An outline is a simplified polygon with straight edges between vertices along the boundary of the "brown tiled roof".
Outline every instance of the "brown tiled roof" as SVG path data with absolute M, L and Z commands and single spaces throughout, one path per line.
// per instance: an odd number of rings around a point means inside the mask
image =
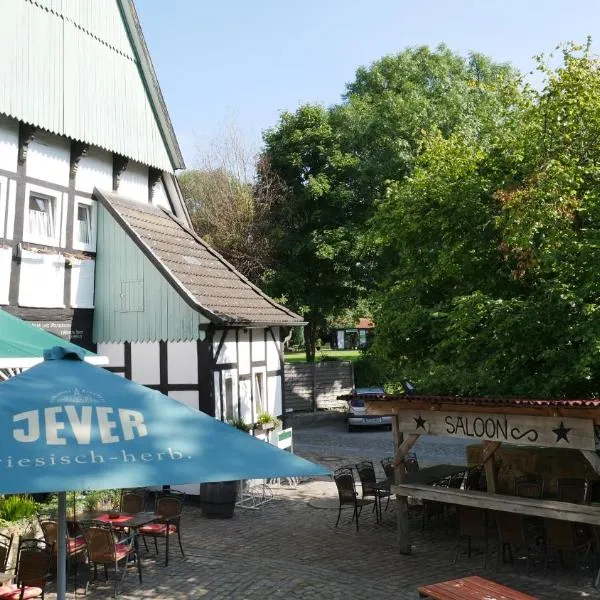
M 421 404 L 430 404 L 434 405 L 443 404 L 485 406 L 557 407 L 588 408 L 600 408 L 600 399 L 537 399 L 490 397 L 433 396 L 374 394 L 362 394 L 354 395 L 348 394 L 337 397 L 346 400 L 354 398 L 376 401 L 396 401 L 400 400 L 408 405 L 412 403 Z
M 221 256 L 178 219 L 161 208 L 127 200 L 117 194 L 96 189 L 94 193 L 104 204 L 113 216 L 142 250 L 163 272 L 187 302 L 217 322 L 234 325 L 297 325 L 303 323 L 302 318 L 274 301 L 252 284 Z

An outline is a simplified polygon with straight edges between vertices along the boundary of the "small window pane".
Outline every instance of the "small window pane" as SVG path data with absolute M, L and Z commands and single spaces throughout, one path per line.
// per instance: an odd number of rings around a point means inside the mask
M 87 205 L 78 204 L 77 211 L 78 228 L 77 229 L 78 242 L 84 244 L 91 244 L 91 207 Z
M 266 406 L 263 405 L 263 398 L 264 394 L 263 383 L 263 373 L 255 373 L 255 405 L 257 414 L 260 414 L 262 412 L 266 412 Z
M 233 378 L 225 378 L 225 398 L 226 416 L 225 414 L 227 420 L 234 420 L 233 393 Z
M 55 233 L 54 214 L 54 203 L 53 199 L 31 195 L 29 201 L 28 223 L 29 229 L 29 233 L 34 236 L 49 238 L 54 238 Z

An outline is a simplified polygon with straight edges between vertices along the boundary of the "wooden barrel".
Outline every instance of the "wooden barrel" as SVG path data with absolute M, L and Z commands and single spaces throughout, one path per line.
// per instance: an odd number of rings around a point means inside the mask
M 221 482 L 202 483 L 200 487 L 200 506 L 205 517 L 210 518 L 231 518 L 234 512 L 237 496 L 238 481 L 225 481 Z

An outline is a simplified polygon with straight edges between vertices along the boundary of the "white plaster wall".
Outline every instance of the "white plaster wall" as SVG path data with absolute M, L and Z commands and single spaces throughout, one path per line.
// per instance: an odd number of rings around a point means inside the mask
M 23 250 L 21 254 L 21 267 L 19 285 L 18 302 L 20 306 L 31 307 L 51 307 L 60 308 L 64 307 L 64 282 L 65 260 L 63 255 L 36 253 Z
M 113 162 L 111 153 L 96 147 L 90 147 L 87 153 L 79 163 L 75 178 L 75 186 L 77 191 L 88 193 L 92 194 L 94 187 L 110 191 L 112 187 Z
M 160 383 L 159 350 L 159 342 L 154 342 L 150 343 L 131 343 L 132 380 L 145 385 L 154 385 Z
M 9 180 L 6 212 L 7 210 L 6 219 L 6 224 L 5 239 L 9 240 L 13 240 L 14 225 L 16 201 L 16 180 Z
M 34 140 L 29 144 L 28 148 L 26 164 L 26 172 L 27 176 L 65 186 L 69 186 L 70 154 L 70 142 L 67 138 L 59 137 L 43 131 L 37 132 Z
M 236 338 L 235 329 L 227 332 L 225 340 L 220 352 L 219 356 L 217 356 L 217 364 L 230 363 L 237 363 Z M 213 350 L 215 354 L 218 349 L 222 335 L 220 330 L 218 331 L 214 338 Z
M 278 348 L 280 346 L 280 342 L 275 342 L 269 332 L 267 332 L 267 370 L 278 370 L 280 367 L 280 358 Z M 277 329 L 274 331 L 275 339 L 278 339 L 279 334 Z
M 9 304 L 9 298 L 10 274 L 12 262 L 12 248 L 0 248 L 0 304 Z
M 267 381 L 269 404 L 270 408 L 269 412 L 275 416 L 279 416 L 283 413 L 282 400 L 281 376 L 269 376 Z
M 18 149 L 18 139 L 19 125 L 17 120 L 0 115 L 0 169 L 15 172 L 17 171 Z
M 265 333 L 264 329 L 252 329 L 252 360 L 253 362 L 266 360 L 265 355 L 265 348 L 264 335 Z
M 139 163 L 130 160 L 127 169 L 121 174 L 118 192 L 119 194 L 129 199 L 148 204 L 148 167 Z
M 81 308 L 94 308 L 94 284 L 95 262 L 93 259 L 80 260 L 78 259 L 71 259 L 71 287 L 70 302 L 72 307 Z
M 251 401 L 251 381 L 248 379 L 241 379 L 239 383 L 239 394 L 240 412 L 241 418 L 245 423 L 249 423 L 253 422 L 252 406 Z
M 198 384 L 197 346 L 195 342 L 180 342 L 174 343 L 170 342 L 167 347 L 168 365 L 168 380 L 170 384 Z M 197 402 L 195 408 L 199 407 Z
M 250 358 L 250 350 L 249 335 L 248 331 L 241 330 L 239 331 L 238 346 L 238 369 L 240 375 L 250 373 L 251 369 Z
M 97 354 L 108 357 L 110 367 L 124 367 L 125 360 L 124 357 L 124 344 L 120 343 L 99 343 L 97 346 Z
M 159 206 L 171 212 L 172 210 L 162 181 L 159 181 L 156 185 L 154 189 L 153 197 L 152 202 L 154 205 Z

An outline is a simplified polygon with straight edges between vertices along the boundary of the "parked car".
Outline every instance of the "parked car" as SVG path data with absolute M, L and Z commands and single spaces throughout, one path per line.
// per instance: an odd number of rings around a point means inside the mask
M 357 397 L 348 400 L 347 424 L 347 430 L 350 432 L 359 427 L 374 427 L 385 426 L 391 429 L 392 425 L 392 420 L 391 416 L 375 416 L 365 415 L 365 405 L 363 399 Z M 365 395 L 372 395 L 376 396 L 385 394 L 384 389 L 379 387 L 370 387 L 368 388 L 357 388 L 353 390 L 352 394 L 356 396 Z

